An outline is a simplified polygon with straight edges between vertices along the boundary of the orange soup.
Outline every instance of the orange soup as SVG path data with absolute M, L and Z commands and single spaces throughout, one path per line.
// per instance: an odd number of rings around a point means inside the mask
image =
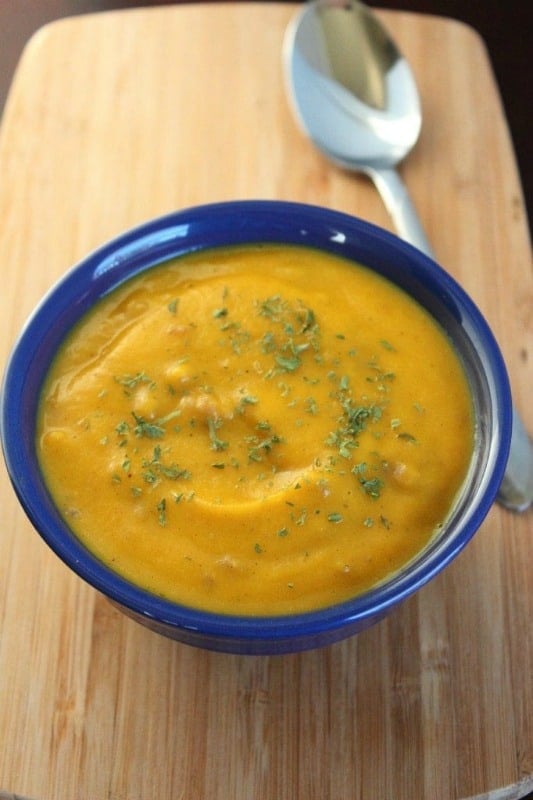
M 465 479 L 472 453 L 474 435 L 471 397 L 462 366 L 446 334 L 424 309 L 391 283 L 367 269 L 323 253 L 299 247 L 264 245 L 216 250 L 187 256 L 144 272 L 103 299 L 71 332 L 53 363 L 42 392 L 37 446 L 41 466 L 54 501 L 74 533 L 99 559 L 128 580 L 164 598 L 198 608 L 230 614 L 275 615 L 316 609 L 342 601 L 374 587 L 414 558 L 440 530 Z

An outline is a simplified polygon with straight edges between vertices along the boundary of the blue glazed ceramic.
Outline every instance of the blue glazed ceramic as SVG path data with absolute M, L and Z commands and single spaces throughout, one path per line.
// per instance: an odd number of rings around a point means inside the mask
M 506 372 L 497 344 L 479 311 L 458 284 L 428 257 L 391 234 L 358 219 L 322 208 L 278 201 L 242 201 L 203 206 L 177 212 L 138 227 L 98 249 L 68 273 L 48 293 L 25 326 L 7 364 L 2 390 L 0 429 L 7 469 L 19 500 L 36 530 L 54 551 L 75 572 L 133 618 L 160 633 L 188 644 L 221 651 L 250 654 L 271 654 L 293 652 L 326 645 L 352 635 L 377 622 L 412 593 L 418 590 L 452 561 L 476 532 L 494 501 L 505 470 L 511 435 L 511 398 Z M 40 390 L 50 362 L 68 330 L 97 300 L 131 277 L 170 258 L 206 248 L 256 242 L 303 244 L 355 260 L 386 276 L 425 306 L 447 331 L 463 361 L 471 385 L 477 424 L 477 443 L 467 485 L 441 534 L 404 571 L 365 595 L 324 610 L 281 617 L 241 617 L 207 613 L 162 600 L 129 583 L 94 558 L 69 530 L 50 498 L 37 463 L 34 441 Z

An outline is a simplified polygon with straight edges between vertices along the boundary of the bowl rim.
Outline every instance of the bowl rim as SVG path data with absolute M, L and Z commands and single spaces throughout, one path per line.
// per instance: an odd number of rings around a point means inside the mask
M 19 501 L 37 532 L 65 564 L 93 587 L 133 613 L 178 630 L 199 632 L 202 636 L 272 642 L 325 635 L 340 628 L 368 624 L 417 591 L 452 561 L 471 539 L 493 504 L 507 464 L 512 426 L 511 395 L 505 364 L 493 333 L 476 305 L 453 277 L 426 255 L 388 231 L 352 215 L 314 205 L 277 200 L 240 200 L 194 206 L 158 217 L 119 234 L 72 266 L 48 291 L 23 326 L 8 358 L 0 396 L 0 436 L 8 473 Z M 162 599 L 126 580 L 99 561 L 73 534 L 53 504 L 37 465 L 34 449 L 35 426 L 25 431 L 24 413 L 37 408 L 39 390 L 49 362 L 42 355 L 51 355 L 70 328 L 92 304 L 129 278 L 172 257 L 206 248 L 253 242 L 249 235 L 258 229 L 264 234 L 255 241 L 290 242 L 325 249 L 342 255 L 347 242 L 371 253 L 376 245 L 398 264 L 406 269 L 405 281 L 419 281 L 421 289 L 448 309 L 482 346 L 483 365 L 489 376 L 496 404 L 489 473 L 467 520 L 455 535 L 426 549 L 399 574 L 360 596 L 326 608 L 292 614 L 268 616 L 230 615 L 197 609 Z

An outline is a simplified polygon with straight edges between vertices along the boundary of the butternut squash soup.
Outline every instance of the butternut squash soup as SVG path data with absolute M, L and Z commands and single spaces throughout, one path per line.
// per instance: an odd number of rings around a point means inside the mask
M 401 569 L 428 545 L 448 516 L 468 471 L 474 436 L 471 397 L 462 366 L 447 336 L 424 309 L 391 283 L 368 269 L 321 252 L 293 246 L 258 245 L 201 252 L 151 269 L 125 283 L 99 303 L 68 336 L 50 370 L 41 396 L 37 446 L 40 463 L 53 499 L 71 529 L 95 556 L 127 579 L 157 595 L 196 608 L 229 614 L 278 615 L 322 608 L 362 593 Z

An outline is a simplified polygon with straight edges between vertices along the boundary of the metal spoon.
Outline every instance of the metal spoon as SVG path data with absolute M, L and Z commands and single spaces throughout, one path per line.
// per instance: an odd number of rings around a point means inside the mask
M 330 2 L 307 2 L 288 29 L 284 45 L 288 81 L 297 118 L 314 143 L 334 162 L 341 167 L 366 173 L 374 182 L 382 197 L 400 235 L 423 251 L 430 253 L 430 246 L 395 166 L 408 154 L 418 139 L 422 120 L 417 88 L 409 66 L 378 21 L 365 6 L 357 2 Z
M 366 6 L 356 0 L 309 0 L 287 28 L 284 44 L 284 58 L 287 81 L 296 116 L 303 130 L 326 156 L 340 167 L 365 173 L 372 179 L 382 198 L 400 236 L 431 257 L 433 253 L 406 188 L 395 167 L 410 151 L 418 139 L 422 122 L 418 91 L 410 67 L 379 21 Z M 513 410 L 513 426 L 510 457 L 498 498 L 501 503 L 512 510 L 523 511 L 533 503 L 533 446 L 517 414 Z

